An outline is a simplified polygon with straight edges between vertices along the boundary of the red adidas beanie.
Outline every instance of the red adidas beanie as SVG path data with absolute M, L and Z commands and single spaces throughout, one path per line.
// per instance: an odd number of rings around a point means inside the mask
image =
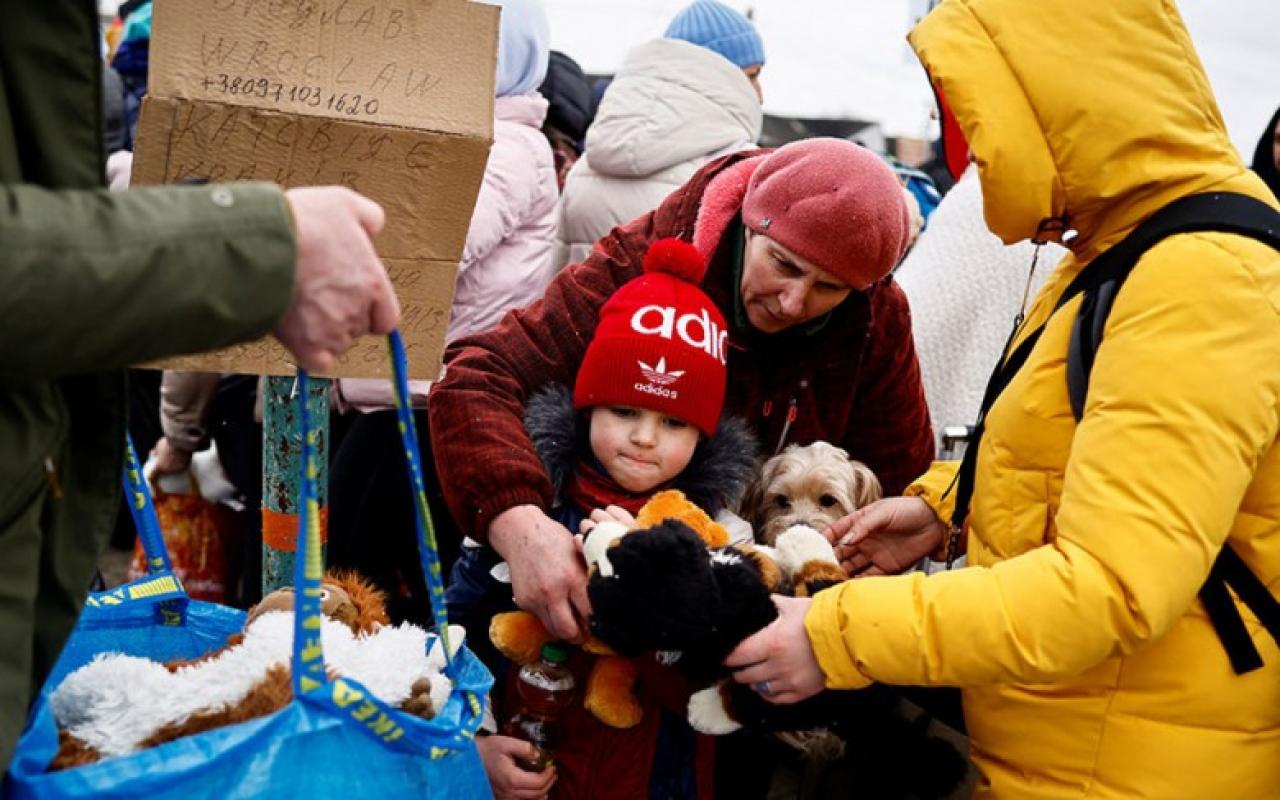
M 707 266 L 693 245 L 677 239 L 663 239 L 652 244 L 644 260 L 644 274 L 620 287 L 601 308 L 599 322 L 578 372 L 574 394 L 574 407 L 580 409 L 603 405 L 624 405 L 656 411 L 688 422 L 709 437 L 715 433 L 725 397 L 728 335 L 724 317 L 699 286 Z
M 903 256 L 909 240 L 910 220 L 901 185 L 889 166 L 869 150 L 845 140 L 830 138 L 812 138 L 789 143 L 768 155 L 749 181 L 742 207 L 744 223 L 755 232 L 768 236 L 799 256 L 858 288 L 885 277 Z

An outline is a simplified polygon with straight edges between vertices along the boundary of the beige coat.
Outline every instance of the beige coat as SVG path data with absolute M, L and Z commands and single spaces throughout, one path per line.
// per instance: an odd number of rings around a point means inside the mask
M 680 40 L 658 39 L 632 49 L 605 94 L 595 119 L 586 135 L 584 157 L 577 161 L 566 180 L 561 200 L 556 260 L 559 266 L 584 260 L 596 241 L 613 229 L 654 209 L 671 192 L 685 183 L 699 167 L 716 157 L 755 145 L 761 130 L 763 117 L 758 96 L 741 69 L 715 52 Z

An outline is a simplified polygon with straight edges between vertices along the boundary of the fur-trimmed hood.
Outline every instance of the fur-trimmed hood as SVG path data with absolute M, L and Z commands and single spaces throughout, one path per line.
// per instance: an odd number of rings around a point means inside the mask
M 755 467 L 759 445 L 743 419 L 727 416 L 722 418 L 713 437 L 700 441 L 690 463 L 675 481 L 673 487 L 682 491 L 689 499 L 712 515 L 735 504 L 744 490 Z M 563 491 L 583 449 L 588 444 L 587 417 L 574 409 L 571 389 L 563 384 L 549 384 L 533 394 L 525 406 L 524 424 L 550 479 L 556 506 L 563 502 Z

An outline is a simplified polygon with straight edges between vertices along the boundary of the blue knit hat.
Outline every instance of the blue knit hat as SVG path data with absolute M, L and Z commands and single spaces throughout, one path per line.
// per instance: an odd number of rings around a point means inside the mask
M 765 63 L 763 42 L 753 23 L 739 12 L 715 0 L 696 0 L 677 14 L 672 20 L 664 34 L 664 38 L 682 40 L 716 52 L 743 69 Z

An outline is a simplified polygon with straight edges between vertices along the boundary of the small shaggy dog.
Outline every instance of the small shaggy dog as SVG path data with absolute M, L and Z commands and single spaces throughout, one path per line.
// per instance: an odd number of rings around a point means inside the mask
M 777 738 L 803 755 L 811 781 L 847 751 L 867 797 L 944 797 L 964 778 L 964 761 L 948 743 L 926 733 L 927 716 L 911 722 L 902 714 L 896 692 L 879 685 L 855 691 L 828 691 L 795 706 L 777 707 L 762 716 Z M 880 482 L 867 465 L 850 458 L 845 450 L 822 441 L 804 446 L 792 445 L 766 461 L 745 493 L 738 512 L 751 525 L 756 541 L 773 548 L 793 526 L 805 526 L 820 531 L 852 512 L 883 497 Z M 805 597 L 846 579 L 837 567 L 837 576 L 817 575 L 789 587 L 791 594 Z
M 780 533 L 795 525 L 805 525 L 821 531 L 833 522 L 882 497 L 882 490 L 878 479 L 866 465 L 851 459 L 846 451 L 823 441 L 804 446 L 792 445 L 766 461 L 757 477 L 748 488 L 741 503 L 740 515 L 751 524 L 757 541 L 772 546 Z

